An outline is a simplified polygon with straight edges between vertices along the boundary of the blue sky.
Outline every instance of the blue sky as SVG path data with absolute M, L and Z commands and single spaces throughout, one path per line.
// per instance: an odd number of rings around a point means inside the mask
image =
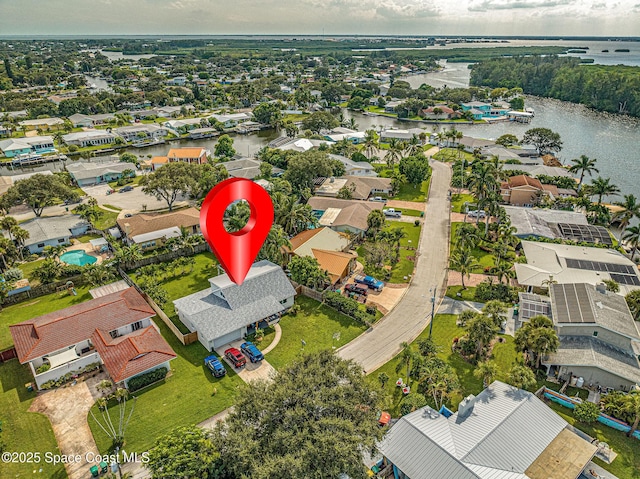
M 442 35 L 539 35 L 640 36 L 640 0 L 336 0 L 54 0 L 0 0 L 0 35 L 64 34 L 323 34 L 399 34 Z

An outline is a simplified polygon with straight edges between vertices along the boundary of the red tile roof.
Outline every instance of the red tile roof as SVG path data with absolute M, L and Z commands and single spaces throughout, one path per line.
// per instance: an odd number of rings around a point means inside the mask
M 130 334 L 116 338 L 111 338 L 109 332 L 101 329 L 96 330 L 91 337 L 93 343 L 103 362 L 106 369 L 114 382 L 118 383 L 177 357 L 174 351 L 155 328 L 151 325 Z
M 321 232 L 324 228 L 322 227 L 304 231 L 298 234 L 290 239 L 291 246 L 291 250 L 295 251 L 300 246 L 308 241 L 317 234 Z
M 123 326 L 154 316 L 155 312 L 134 288 L 130 288 L 117 292 L 44 315 L 10 326 L 10 330 L 20 362 L 23 363 L 89 339 L 95 330 L 99 328 L 106 331 L 111 331 Z

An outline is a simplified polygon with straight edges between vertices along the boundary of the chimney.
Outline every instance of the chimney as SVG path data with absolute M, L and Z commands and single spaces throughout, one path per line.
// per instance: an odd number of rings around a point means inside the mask
M 458 417 L 464 418 L 468 416 L 472 412 L 474 404 L 475 396 L 473 395 L 469 395 L 461 401 L 458 407 Z
M 127 237 L 130 236 L 131 231 L 131 227 L 129 223 L 125 223 L 124 226 L 124 230 L 125 234 Z
M 602 294 L 606 294 L 606 285 L 603 283 L 598 283 L 596 286 L 596 291 Z

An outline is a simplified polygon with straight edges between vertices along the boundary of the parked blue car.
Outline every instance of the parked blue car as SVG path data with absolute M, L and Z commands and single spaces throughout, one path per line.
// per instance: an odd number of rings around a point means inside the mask
M 222 363 L 216 355 L 212 355 L 205 358 L 204 362 L 206 366 L 212 373 L 215 377 L 219 378 L 225 376 L 226 370 Z
M 354 279 L 356 283 L 362 284 L 376 291 L 381 291 L 384 286 L 383 282 L 373 277 L 369 276 L 357 275 Z
M 249 358 L 252 363 L 255 363 L 263 360 L 264 356 L 262 352 L 251 342 L 244 342 L 241 346 L 241 351 Z

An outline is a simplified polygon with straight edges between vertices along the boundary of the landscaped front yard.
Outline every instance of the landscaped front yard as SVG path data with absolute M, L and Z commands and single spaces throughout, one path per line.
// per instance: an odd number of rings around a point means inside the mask
M 25 301 L 17 304 L 4 307 L 0 312 L 0 351 L 12 347 L 13 343 L 9 330 L 9 326 L 15 324 L 31 319 L 35 317 L 65 308 L 91 299 L 88 287 L 76 287 L 77 296 L 71 295 L 65 290 L 58 293 L 54 293 Z
M 1 423 L 0 442 L 5 442 L 4 452 L 39 452 L 42 460 L 38 463 L 14 462 L 0 463 L 0 477 L 4 478 L 25 477 L 42 477 L 60 479 L 68 477 L 64 468 L 61 464 L 54 466 L 44 460 L 44 453 L 59 454 L 58 447 L 48 418 L 42 414 L 27 412 L 36 396 L 36 392 L 27 392 L 25 384 L 33 381 L 28 365 L 21 365 L 16 358 L 0 364 L 0 419 Z
M 490 268 L 495 265 L 495 258 L 493 254 L 478 247 L 474 247 L 471 251 L 472 256 L 476 259 L 479 264 L 471 273 L 484 273 L 484 269 L 488 267 Z M 456 233 L 457 229 L 464 223 L 458 222 L 453 222 L 451 225 L 450 250 L 453 254 L 456 250 L 455 245 Z M 481 230 L 477 234 L 482 235 Z
M 244 383 L 232 369 L 225 364 L 227 368 L 227 375 L 219 379 L 214 377 L 204 365 L 203 359 L 210 354 L 199 342 L 184 347 L 162 321 L 156 320 L 163 336 L 179 356 L 170 363 L 172 372 L 171 376 L 156 384 L 134 393 L 136 397 L 134 412 L 126 432 L 124 449 L 128 452 L 145 452 L 155 445 L 156 439 L 177 427 L 201 422 L 227 408 L 233 404 L 240 388 Z M 111 448 L 111 441 L 89 415 L 89 424 L 100 452 L 105 453 Z M 111 416 L 115 422 L 118 417 L 118 407 L 111 405 Z M 101 416 L 95 405 L 93 410 L 97 417 Z
M 99 230 L 105 230 L 110 228 L 116 225 L 116 221 L 119 213 L 117 212 L 108 211 L 102 208 L 98 207 L 98 208 L 102 214 L 100 216 L 95 222 L 94 227 Z
M 430 178 L 425 181 L 418 187 L 414 187 L 414 186 L 408 183 L 404 183 L 400 185 L 398 193 L 392 199 L 405 201 L 424 202 L 428 194 L 429 188 Z
M 470 194 L 461 193 L 457 193 L 452 195 L 451 200 L 452 207 L 452 211 L 458 213 L 465 213 L 465 204 L 474 204 L 475 200 L 474 196 Z
M 415 266 L 415 257 L 420 237 L 421 225 L 416 226 L 414 223 L 410 223 L 395 221 L 386 221 L 385 230 L 391 230 L 395 228 L 401 228 L 406 236 L 400 240 L 400 258 L 397 264 L 395 264 L 391 270 L 391 276 L 388 281 L 392 283 L 407 283 L 409 275 L 411 275 Z M 358 256 L 358 261 L 362 263 L 366 267 L 365 255 L 365 248 L 361 246 L 357 248 Z M 384 271 L 377 271 L 365 268 L 375 276 L 381 276 L 377 279 L 384 279 L 383 275 Z
M 337 348 L 349 342 L 366 330 L 365 326 L 346 316 L 310 298 L 303 296 L 297 296 L 296 302 L 300 307 L 300 311 L 295 315 L 286 314 L 279 322 L 282 329 L 282 336 L 277 346 L 267 354 L 266 359 L 274 368 L 279 369 L 289 364 L 297 357 L 304 353 L 314 352 L 326 349 Z M 302 340 L 306 343 L 303 347 Z
M 469 394 L 477 394 L 483 389 L 482 380 L 475 377 L 473 373 L 475 366 L 467 362 L 457 353 L 451 352 L 451 345 L 454 338 L 461 337 L 465 334 L 465 330 L 456 325 L 457 315 L 435 315 L 433 326 L 432 340 L 441 348 L 437 355 L 451 365 L 459 378 L 461 389 L 445 404 L 450 408 L 456 409 L 459 402 Z M 418 383 L 406 377 L 406 367 L 402 367 L 400 371 L 396 373 L 396 367 L 402 362 L 399 355 L 369 375 L 369 380 L 380 389 L 380 384 L 378 377 L 381 372 L 388 374 L 389 380 L 384 389 L 392 399 L 389 412 L 395 417 L 399 416 L 399 407 L 403 397 L 401 389 L 395 385 L 396 379 L 401 378 L 411 387 L 412 391 L 418 391 Z M 516 360 L 517 354 L 515 350 L 513 336 L 500 335 L 505 339 L 505 343 L 495 343 L 492 360 L 496 362 L 500 372 L 495 379 L 504 381 L 509 371 Z M 417 352 L 417 341 L 428 338 L 429 330 L 428 326 L 411 346 Z

